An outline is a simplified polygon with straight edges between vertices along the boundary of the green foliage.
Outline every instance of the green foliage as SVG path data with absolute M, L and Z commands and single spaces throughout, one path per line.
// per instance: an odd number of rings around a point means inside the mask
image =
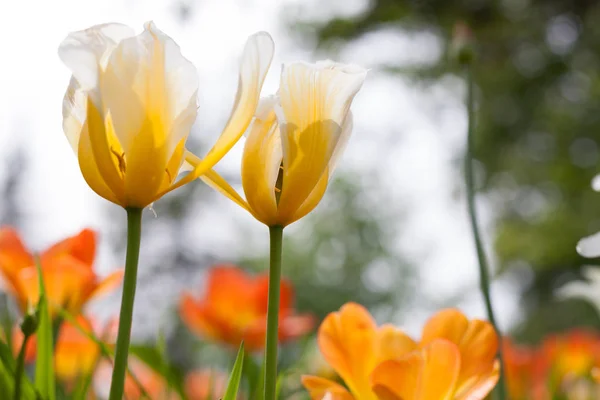
M 50 315 L 40 263 L 36 260 L 39 279 L 39 290 L 40 296 L 37 308 L 37 312 L 39 324 L 37 334 L 35 381 L 35 386 L 44 400 L 56 400 L 56 389 L 54 373 L 53 350 L 54 350 L 52 321 Z
M 185 398 L 184 389 L 184 373 L 173 365 L 171 365 L 159 348 L 154 346 L 149 346 L 135 345 L 136 344 L 130 346 L 129 353 L 133 355 L 143 362 L 161 376 L 164 377 L 170 388 L 177 392 L 182 398 Z
M 226 391 L 223 400 L 236 400 L 239 389 L 244 363 L 244 346 L 243 341 L 240 345 L 237 356 L 230 375 Z
M 482 189 L 491 195 L 497 216 L 495 246 L 501 272 L 512 271 L 516 265 L 544 278 L 531 280 L 531 287 L 524 287 L 524 305 L 529 323 L 559 329 L 589 322 L 585 319 L 574 321 L 569 312 L 555 313 L 542 299 L 552 295 L 554 289 L 565 282 L 566 271 L 572 271 L 570 279 L 577 278 L 577 270 L 583 261 L 574 250 L 579 238 L 600 230 L 600 195 L 591 190 L 590 183 L 600 166 L 600 68 L 600 30 L 597 23 L 600 12 L 599 2 L 558 0 L 506 1 L 491 2 L 464 0 L 450 2 L 442 0 L 415 1 L 403 0 L 373 0 L 362 13 L 347 17 L 337 17 L 323 23 L 301 21 L 295 26 L 315 37 L 320 46 L 332 48 L 380 29 L 395 30 L 400 34 L 434 34 L 441 42 L 443 55 L 431 63 L 414 68 L 403 64 L 388 64 L 379 66 L 391 74 L 411 75 L 421 84 L 430 84 L 456 72 L 456 66 L 448 62 L 455 38 L 453 31 L 459 22 L 469 27 L 476 42 L 477 60 L 474 66 L 478 90 L 477 138 L 474 153 L 484 169 Z M 535 317 L 538 313 L 553 319 L 552 325 Z M 533 325 L 523 331 L 535 330 Z

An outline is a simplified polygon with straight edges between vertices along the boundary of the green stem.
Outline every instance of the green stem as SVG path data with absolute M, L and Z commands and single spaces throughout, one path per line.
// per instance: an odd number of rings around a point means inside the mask
M 278 319 L 279 315 L 280 287 L 282 251 L 283 226 L 273 226 L 269 228 L 270 236 L 270 262 L 269 281 L 268 304 L 266 345 L 265 354 L 265 375 L 264 400 L 275 400 L 276 396 L 277 376 L 278 327 L 279 323 Z
M 499 339 L 498 355 L 500 370 L 499 380 L 496 389 L 496 398 L 502 400 L 506 400 L 506 391 L 504 377 L 504 364 L 502 348 L 502 334 L 497 324 L 492 303 L 490 288 L 490 277 L 489 268 L 479 228 L 475 202 L 475 189 L 473 165 L 473 156 L 475 125 L 474 118 L 474 82 L 472 70 L 470 66 L 466 66 L 467 94 L 468 122 L 468 128 L 467 145 L 465 159 L 465 175 L 470 223 L 474 239 L 479 266 L 480 278 L 480 288 L 483 295 L 489 321 L 493 326 Z
M 124 390 L 125 376 L 127 369 L 128 353 L 129 349 L 133 310 L 136 286 L 138 264 L 141 236 L 141 229 L 142 209 L 138 208 L 127 208 L 127 248 L 123 289 L 118 332 L 109 400 L 122 400 Z
M 18 355 L 15 374 L 14 400 L 20 400 L 21 396 L 21 386 L 22 376 L 24 372 L 24 365 L 26 349 L 28 342 L 30 338 L 30 335 L 25 335 Z

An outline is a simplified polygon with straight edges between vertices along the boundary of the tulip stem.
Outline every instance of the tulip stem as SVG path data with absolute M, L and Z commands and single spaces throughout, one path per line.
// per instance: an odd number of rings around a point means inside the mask
M 126 208 L 127 216 L 127 248 L 120 317 L 110 392 L 109 400 L 122 400 L 124 390 L 125 376 L 127 369 L 128 353 L 129 349 L 133 310 L 136 287 L 137 274 L 141 236 L 141 232 L 142 208 Z
M 280 293 L 281 263 L 282 259 L 282 250 L 283 226 L 276 225 L 269 228 L 270 236 L 270 264 L 269 279 L 268 302 L 267 327 L 265 357 L 264 400 L 276 400 L 277 373 L 278 328 Z
M 474 83 L 472 67 L 468 64 L 466 67 L 467 95 L 468 127 L 466 152 L 465 157 L 465 176 L 469 217 L 475 244 L 479 267 L 480 279 L 480 288 L 483 295 L 489 321 L 493 326 L 499 339 L 498 352 L 498 356 L 500 371 L 498 383 L 496 389 L 496 398 L 502 400 L 506 400 L 506 391 L 504 379 L 504 363 L 502 355 L 502 335 L 496 320 L 491 298 L 490 287 L 490 279 L 489 266 L 483 244 L 478 222 L 475 200 L 475 189 L 473 165 L 473 156 L 475 125 L 474 94 Z
M 24 338 L 18 355 L 15 373 L 14 400 L 21 400 L 21 384 L 22 378 L 24 371 L 24 364 L 27 345 L 29 340 L 31 336 L 28 334 L 24 334 Z

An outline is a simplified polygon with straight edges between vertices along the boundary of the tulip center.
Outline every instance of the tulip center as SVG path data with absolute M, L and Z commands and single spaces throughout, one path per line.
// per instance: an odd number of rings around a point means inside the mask
M 279 202 L 281 196 L 283 181 L 283 174 L 284 170 L 283 169 L 283 163 L 282 161 L 279 168 L 278 175 L 276 181 L 274 191 L 275 191 L 275 195 L 277 206 Z

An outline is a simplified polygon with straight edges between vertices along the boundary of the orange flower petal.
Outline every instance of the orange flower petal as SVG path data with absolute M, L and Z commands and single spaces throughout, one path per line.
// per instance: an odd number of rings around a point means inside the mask
M 446 309 L 440 311 L 430 318 L 424 327 L 422 333 L 421 345 L 424 346 L 437 339 L 444 338 L 456 344 L 460 343 L 468 327 L 469 322 L 465 315 L 456 309 Z
M 89 295 L 88 300 L 102 296 L 112 291 L 121 285 L 123 280 L 124 270 L 117 270 L 109 275 L 101 281 L 96 286 Z
M 46 292 L 51 310 L 58 306 L 66 308 L 71 314 L 75 315 L 79 314 L 81 308 L 86 300 L 94 285 L 95 277 L 93 271 L 80 261 L 68 255 L 64 255 L 59 257 L 54 258 L 51 263 L 43 264 L 42 268 L 44 279 Z M 23 292 L 25 300 L 32 304 L 36 304 L 39 298 L 38 275 L 36 268 L 28 268 L 20 271 L 18 276 Z
M 66 322 L 61 325 L 55 351 L 55 372 L 58 378 L 64 381 L 71 382 L 92 372 L 100 355 L 100 350 L 97 344 L 85 335 L 77 328 L 71 324 Z M 84 317 L 78 316 L 77 321 L 81 327 L 89 332 L 93 331 L 92 322 L 87 320 Z
M 213 338 L 218 336 L 214 329 L 203 317 L 203 310 L 189 293 L 184 293 L 181 299 L 179 309 L 181 318 L 185 325 L 193 332 L 201 336 L 213 337 Z
M 392 360 L 386 361 L 376 367 L 371 376 L 371 381 L 374 391 L 382 399 L 389 399 L 391 394 L 403 400 L 452 400 L 460 370 L 460 353 L 457 346 L 449 341 L 440 339 L 433 341 L 423 349 L 415 351 L 398 360 Z
M 390 324 L 385 324 L 379 328 L 377 333 L 376 350 L 376 363 L 378 364 L 384 361 L 398 359 L 416 349 L 418 345 L 411 337 L 401 330 Z
M 268 290 L 269 278 L 268 274 L 264 274 L 257 277 L 255 283 L 255 300 L 259 311 L 266 314 L 268 305 Z M 292 308 L 294 295 L 293 288 L 290 282 L 285 279 L 281 279 L 280 284 L 280 306 L 279 304 L 280 315 L 285 314 Z
M 315 319 L 312 315 L 306 314 L 301 315 L 293 315 L 285 317 L 280 321 L 279 332 L 279 337 L 282 342 L 302 336 L 312 331 L 312 330 L 315 325 Z
M 311 400 L 322 400 L 327 395 L 329 395 L 328 399 L 333 400 L 354 400 L 354 398 L 344 387 L 337 383 L 324 378 L 313 376 L 305 376 L 300 377 L 303 385 L 309 393 Z
M 376 399 L 371 391 L 368 377 L 375 364 L 375 347 L 377 328 L 375 321 L 364 307 L 355 303 L 347 303 L 337 312 L 329 314 L 322 323 L 318 333 L 318 342 L 321 352 L 326 360 L 338 373 L 350 389 L 354 396 L 363 400 Z
M 252 281 L 248 275 L 241 269 L 232 265 L 219 265 L 210 270 L 207 277 L 206 292 L 204 299 L 205 303 L 216 305 L 231 305 L 233 300 L 238 303 L 247 305 L 254 293 L 253 288 Z
M 32 266 L 34 262 L 32 255 L 27 251 L 18 234 L 12 227 L 2 227 L 0 230 L 0 273 L 4 279 L 5 283 L 8 284 L 8 290 L 14 293 L 19 289 L 15 287 L 15 277 L 19 270 Z
M 53 245 L 42 254 L 42 262 L 49 260 L 54 257 L 61 256 L 67 254 L 73 257 L 91 268 L 95 258 L 96 248 L 96 233 L 90 229 L 84 229 L 78 234 L 63 240 Z
M 498 360 L 496 361 L 493 366 L 492 370 L 486 373 L 481 374 L 472 378 L 467 382 L 460 383 L 460 386 L 455 395 L 455 400 L 480 400 L 485 399 L 487 395 L 491 392 L 498 382 L 500 369 Z
M 227 377 L 223 372 L 208 370 L 199 370 L 188 373 L 185 379 L 185 391 L 189 400 L 206 400 L 221 399 L 225 394 L 227 382 Z

